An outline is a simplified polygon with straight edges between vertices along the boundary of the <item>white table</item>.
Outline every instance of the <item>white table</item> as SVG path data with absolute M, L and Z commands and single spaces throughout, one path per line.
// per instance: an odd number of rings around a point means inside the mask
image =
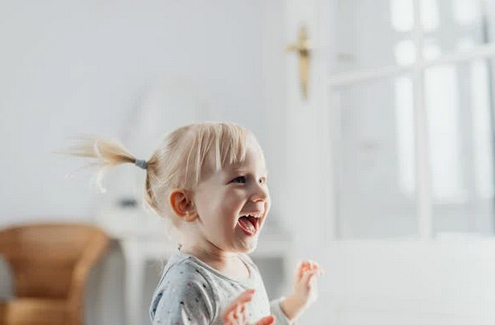
M 127 325 L 142 325 L 142 309 L 145 268 L 147 261 L 154 260 L 164 260 L 178 249 L 167 237 L 167 225 L 161 218 L 143 213 L 138 214 L 122 211 L 105 211 L 98 214 L 97 223 L 111 236 L 119 241 L 123 250 L 125 261 L 125 309 Z M 279 231 L 267 224 L 260 238 L 257 249 L 251 256 L 255 258 L 283 258 L 284 275 L 291 274 L 294 262 L 292 254 L 292 241 L 290 236 Z M 281 279 L 283 286 L 287 284 L 288 278 Z

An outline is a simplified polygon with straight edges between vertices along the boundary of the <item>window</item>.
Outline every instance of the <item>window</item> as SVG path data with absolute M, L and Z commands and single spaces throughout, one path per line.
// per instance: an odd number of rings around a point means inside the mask
M 495 0 L 339 0 L 337 11 L 335 64 L 329 80 L 336 108 L 332 114 L 336 153 L 338 237 L 344 238 L 432 237 L 454 233 L 493 235 L 495 226 L 494 197 L 494 136 L 493 61 L 495 57 L 495 46 L 492 35 L 495 30 Z

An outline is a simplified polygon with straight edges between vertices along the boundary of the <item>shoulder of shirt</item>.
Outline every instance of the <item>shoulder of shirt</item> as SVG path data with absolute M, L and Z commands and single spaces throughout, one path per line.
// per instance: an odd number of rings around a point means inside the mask
M 192 259 L 186 257 L 175 260 L 171 260 L 171 264 L 166 265 L 165 276 L 170 275 L 177 275 L 181 278 L 187 279 L 189 280 L 194 279 L 201 278 L 208 282 L 209 282 L 209 278 L 208 280 L 204 273 L 205 272 L 201 272 L 202 267 L 199 265 Z

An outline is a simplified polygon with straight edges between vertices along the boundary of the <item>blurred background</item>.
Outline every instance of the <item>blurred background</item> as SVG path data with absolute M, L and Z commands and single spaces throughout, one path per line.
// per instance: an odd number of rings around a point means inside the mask
M 253 258 L 258 262 L 271 298 L 290 293 L 293 269 L 300 258 L 312 258 L 326 270 L 319 283 L 320 299 L 302 318 L 300 324 L 494 324 L 495 316 L 494 112 L 495 0 L 249 0 L 81 1 L 0 1 L 0 145 L 3 153 L 0 163 L 0 227 L 41 222 L 83 222 L 97 224 L 113 239 L 110 248 L 90 276 L 85 299 L 85 315 L 87 324 L 150 324 L 147 312 L 152 293 L 172 244 L 165 222 L 141 207 L 145 173 L 134 166 L 123 166 L 109 172 L 105 180 L 106 193 L 100 193 L 91 185 L 92 171 L 77 171 L 86 161 L 52 153 L 71 144 L 72 135 L 93 134 L 117 140 L 140 159 L 148 159 L 165 133 L 188 122 L 229 120 L 244 125 L 256 134 L 267 156 L 273 205 L 269 221 Z M 14 296 L 12 273 L 5 262 L 0 269 L 0 299 Z

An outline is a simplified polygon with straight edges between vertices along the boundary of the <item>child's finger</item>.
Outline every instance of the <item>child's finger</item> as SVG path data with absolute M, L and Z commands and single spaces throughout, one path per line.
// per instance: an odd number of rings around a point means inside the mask
M 311 265 L 309 261 L 303 261 L 301 268 L 301 269 L 303 273 L 309 270 L 311 270 Z
M 247 317 L 246 315 L 241 313 L 241 314 L 238 315 L 238 317 L 237 322 L 238 320 L 239 324 L 243 324 L 242 325 L 248 324 L 247 321 Z
M 239 320 L 241 313 L 242 315 L 241 309 L 241 305 L 239 304 L 238 303 L 234 311 L 234 317 Z
M 254 294 L 254 290 L 247 290 L 241 294 L 232 302 L 226 307 L 222 314 L 222 318 L 223 318 L 225 323 L 230 316 L 239 306 L 243 306 L 252 300 L 253 294 Z
M 304 262 L 305 264 L 305 262 L 301 260 L 298 264 L 296 268 L 295 277 L 297 282 L 298 281 L 299 281 L 303 274 Z
M 295 282 L 300 282 L 303 275 L 307 267 L 307 262 L 302 260 L 298 263 L 297 269 L 296 267 L 295 278 Z
M 309 283 L 309 279 L 312 273 L 311 271 L 308 271 L 304 272 L 300 280 L 300 282 L 304 284 L 308 284 Z
M 298 275 L 296 278 L 296 283 L 304 282 L 304 278 L 307 273 L 310 272 L 308 267 L 307 262 L 305 262 L 305 261 L 301 263 L 301 266 L 299 270 L 298 271 Z
M 237 307 L 237 302 L 234 302 L 232 303 L 226 307 L 222 314 L 223 316 L 223 318 L 227 318 L 234 312 Z
M 228 314 L 227 323 L 230 325 L 237 325 L 238 323 L 235 316 L 235 314 L 232 310 L 232 312 Z
M 242 293 L 236 298 L 233 301 L 233 303 L 236 303 L 245 304 L 251 301 L 255 291 L 252 289 L 248 290 L 247 290 Z
M 238 305 L 235 311 L 235 318 L 236 318 L 238 323 L 241 324 L 246 324 L 247 322 L 245 312 L 245 306 L 243 303 L 242 305 Z
M 310 285 L 313 278 L 314 278 L 315 280 L 318 275 L 319 271 L 318 270 L 314 270 L 312 271 L 307 271 L 303 276 L 301 280 L 301 282 L 308 286 Z
M 243 325 L 247 324 L 247 322 L 244 316 L 241 311 L 241 308 L 238 304 L 237 307 L 229 313 L 228 314 L 224 316 L 224 321 L 226 325 Z
M 269 316 L 267 316 L 259 320 L 255 325 L 269 325 L 274 324 L 275 320 L 275 317 L 271 315 Z
M 318 263 L 312 260 L 309 261 L 309 262 L 311 266 L 311 270 L 318 270 L 319 272 L 318 276 L 323 274 L 323 270 L 319 265 Z

